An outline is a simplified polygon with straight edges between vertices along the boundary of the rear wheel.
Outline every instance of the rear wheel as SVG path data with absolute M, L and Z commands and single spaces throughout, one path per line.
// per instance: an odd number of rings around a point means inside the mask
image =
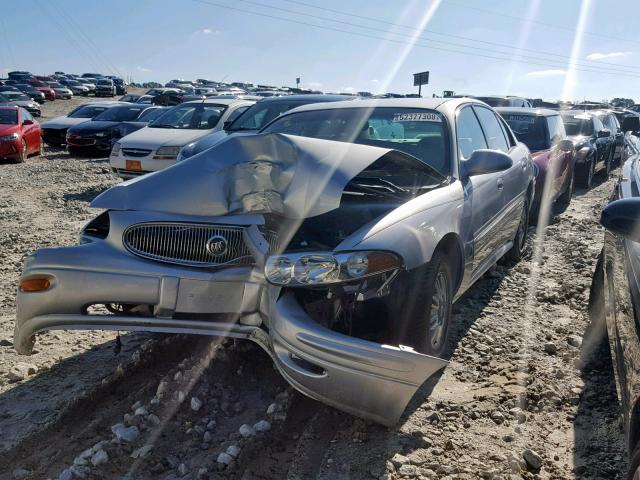
M 522 209 L 521 215 L 513 246 L 507 253 L 505 256 L 506 261 L 518 262 L 524 254 L 528 232 L 529 218 L 529 209 L 528 202 L 525 201 L 525 203 Z
M 591 188 L 593 181 L 594 174 L 595 170 L 595 156 L 592 154 L 586 163 L 576 168 L 576 179 L 580 187 L 587 188 Z
M 557 213 L 561 213 L 565 211 L 570 204 L 573 192 L 574 182 L 575 177 L 573 172 L 571 172 L 571 176 L 568 184 L 564 192 L 556 199 L 554 207 Z

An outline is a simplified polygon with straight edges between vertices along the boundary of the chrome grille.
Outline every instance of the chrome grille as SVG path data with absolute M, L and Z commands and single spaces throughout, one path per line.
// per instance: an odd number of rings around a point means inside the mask
M 122 151 L 124 155 L 132 157 L 143 157 L 148 156 L 151 152 L 151 150 L 149 149 L 127 148 L 123 148 Z
M 131 253 L 149 259 L 193 266 L 209 267 L 229 264 L 236 265 L 250 265 L 254 263 L 254 259 L 246 245 L 243 238 L 244 227 L 224 225 L 215 225 L 184 223 L 159 223 L 146 223 L 134 225 L 126 229 L 123 235 L 123 242 L 125 246 Z M 226 242 L 226 248 L 224 252 L 218 251 L 211 247 L 211 239 L 218 240 L 222 237 Z

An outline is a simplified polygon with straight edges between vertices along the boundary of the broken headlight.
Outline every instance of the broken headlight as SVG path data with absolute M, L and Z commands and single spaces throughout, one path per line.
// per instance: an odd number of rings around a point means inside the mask
M 265 277 L 270 283 L 282 286 L 303 286 L 336 284 L 357 281 L 375 275 L 400 268 L 402 264 L 400 257 L 394 253 L 382 251 L 358 251 L 333 253 L 321 252 L 310 252 L 275 255 L 268 258 L 265 267 Z

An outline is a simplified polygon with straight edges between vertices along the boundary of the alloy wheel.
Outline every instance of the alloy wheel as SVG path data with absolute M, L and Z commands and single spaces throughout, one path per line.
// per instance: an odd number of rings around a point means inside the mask
M 27 144 L 25 140 L 23 138 L 22 143 L 22 147 L 20 157 L 20 162 L 25 162 L 27 158 Z
M 450 290 L 449 285 L 449 280 L 444 272 L 440 270 L 437 275 L 434 284 L 431 307 L 428 329 L 429 329 L 429 340 L 431 348 L 435 351 L 440 349 L 445 339 L 447 324 L 447 314 L 450 302 L 449 295 Z

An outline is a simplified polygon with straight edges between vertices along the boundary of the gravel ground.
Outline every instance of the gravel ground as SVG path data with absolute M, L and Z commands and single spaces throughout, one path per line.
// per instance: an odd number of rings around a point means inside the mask
M 96 214 L 86 206 L 95 195 L 117 182 L 108 169 L 105 159 L 72 159 L 62 150 L 46 150 L 23 165 L 0 164 L 0 478 L 190 479 L 194 478 L 281 479 L 571 479 L 623 479 L 626 461 L 610 364 L 606 351 L 588 370 L 580 364 L 581 343 L 588 321 L 586 309 L 591 275 L 602 243 L 602 231 L 596 220 L 615 182 L 601 177 L 597 186 L 588 192 L 578 190 L 568 210 L 555 218 L 545 230 L 531 231 L 530 256 L 514 267 L 496 266 L 455 305 L 451 364 L 417 393 L 399 425 L 389 429 L 343 414 L 296 393 L 279 377 L 266 354 L 251 344 L 183 336 L 123 335 L 123 352 L 114 355 L 114 332 L 56 332 L 40 335 L 35 356 L 18 357 L 11 346 L 15 288 L 25 254 L 42 245 L 72 244 L 82 223 Z M 44 105 L 45 117 L 57 116 L 87 98 Z

